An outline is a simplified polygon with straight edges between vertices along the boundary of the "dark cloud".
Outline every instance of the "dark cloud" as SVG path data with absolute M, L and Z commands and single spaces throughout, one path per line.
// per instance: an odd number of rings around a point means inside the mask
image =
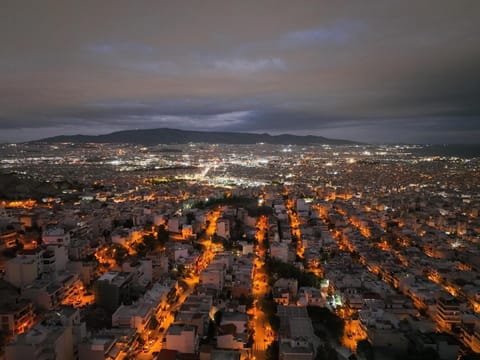
M 476 0 L 403 2 L 368 1 L 363 3 L 316 1 L 302 1 L 294 5 L 289 1 L 233 2 L 217 1 L 172 3 L 115 1 L 64 3 L 46 1 L 33 2 L 3 1 L 0 16 L 0 40 L 3 46 L 0 61 L 0 141 L 19 141 L 64 133 L 100 133 L 124 129 L 166 126 L 202 130 L 257 131 L 275 133 L 287 132 L 322 135 L 376 142 L 476 142 L 480 133 L 480 48 L 477 43 L 480 33 L 480 3 Z

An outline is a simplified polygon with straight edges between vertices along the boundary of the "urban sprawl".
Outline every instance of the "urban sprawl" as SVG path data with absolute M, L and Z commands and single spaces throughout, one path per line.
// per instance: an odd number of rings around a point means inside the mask
M 32 143 L 0 146 L 0 175 L 5 183 L 0 204 L 0 342 L 2 359 L 58 359 L 73 360 L 120 359 L 431 359 L 473 359 L 480 351 L 480 215 L 480 159 L 422 155 L 417 146 L 327 145 L 298 146 L 259 144 L 252 145 L 200 144 L 143 146 L 106 144 Z

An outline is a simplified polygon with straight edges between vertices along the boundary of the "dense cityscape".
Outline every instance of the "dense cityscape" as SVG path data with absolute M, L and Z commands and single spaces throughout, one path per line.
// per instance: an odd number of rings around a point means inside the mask
M 480 32 L 480 0 L 367 1 L 287 0 L 182 0 L 23 1 L 1 0 L 0 15 L 0 353 L 2 360 L 480 360 Z
M 0 145 L 0 281 L 1 359 L 285 359 L 476 359 L 480 353 L 480 254 L 478 246 L 480 230 L 480 157 L 436 154 L 423 145 L 237 145 L 198 143 L 146 146 L 124 144 L 36 142 Z

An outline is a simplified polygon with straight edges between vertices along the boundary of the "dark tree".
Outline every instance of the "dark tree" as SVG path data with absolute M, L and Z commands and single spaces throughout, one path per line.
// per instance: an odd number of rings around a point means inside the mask
M 280 328 L 280 317 L 276 315 L 270 315 L 268 318 L 269 323 L 274 332 L 278 332 L 278 331 Z
M 217 311 L 214 315 L 214 320 L 217 327 L 220 326 L 223 316 L 223 315 L 222 311 Z
M 192 225 L 192 224 L 195 220 L 195 214 L 192 212 L 190 212 L 186 214 L 186 218 L 187 222 L 188 225 Z
M 356 350 L 358 354 L 362 354 L 366 360 L 373 360 L 374 358 L 374 352 L 372 346 L 368 340 L 361 340 L 357 342 L 357 346 Z
M 128 255 L 128 251 L 127 250 L 124 246 L 117 244 L 112 244 L 110 249 L 113 257 L 117 264 L 121 265 Z
M 268 347 L 266 350 L 265 355 L 265 359 L 268 360 L 278 360 L 279 358 L 279 345 L 278 341 L 273 341 Z
M 318 323 L 322 324 L 326 328 L 327 328 L 331 335 L 338 341 L 343 337 L 345 323 L 344 320 L 332 312 L 327 308 L 322 307 L 308 306 L 307 310 L 313 324 Z
M 245 305 L 247 310 L 251 308 L 252 308 L 254 300 L 253 296 L 249 295 L 250 296 L 246 296 L 243 294 L 241 294 L 238 299 L 240 305 Z
M 169 233 L 166 229 L 164 225 L 160 225 L 157 232 L 157 239 L 160 245 L 164 245 L 168 242 L 169 238 Z
M 1 330 L 0 333 L 0 353 L 3 353 L 3 350 L 5 346 L 7 343 L 8 338 L 8 334 L 5 331 Z
M 158 321 L 155 316 L 152 316 L 152 317 L 149 324 L 149 329 L 154 330 L 158 327 L 159 324 Z
M 334 348 L 332 348 L 330 344 L 328 342 L 319 346 L 317 349 L 317 353 L 315 359 L 316 360 L 337 360 L 338 358 L 337 354 Z

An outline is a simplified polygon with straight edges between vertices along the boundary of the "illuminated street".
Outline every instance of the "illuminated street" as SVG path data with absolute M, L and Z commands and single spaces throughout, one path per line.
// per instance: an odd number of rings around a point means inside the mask
M 304 259 L 304 251 L 305 251 L 303 246 L 300 228 L 300 220 L 296 211 L 294 201 L 290 199 L 286 201 L 286 207 L 288 211 L 291 229 L 292 234 L 296 240 L 296 254 L 300 259 Z
M 265 359 L 265 351 L 274 338 L 265 314 L 259 307 L 259 301 L 269 293 L 270 289 L 268 284 L 264 266 L 265 256 L 265 251 L 263 247 L 264 240 L 267 229 L 267 218 L 263 216 L 258 219 L 256 227 L 256 239 L 258 243 L 255 249 L 257 255 L 254 260 L 254 269 L 253 288 L 252 292 L 254 297 L 253 318 L 254 340 L 253 350 L 257 359 Z

